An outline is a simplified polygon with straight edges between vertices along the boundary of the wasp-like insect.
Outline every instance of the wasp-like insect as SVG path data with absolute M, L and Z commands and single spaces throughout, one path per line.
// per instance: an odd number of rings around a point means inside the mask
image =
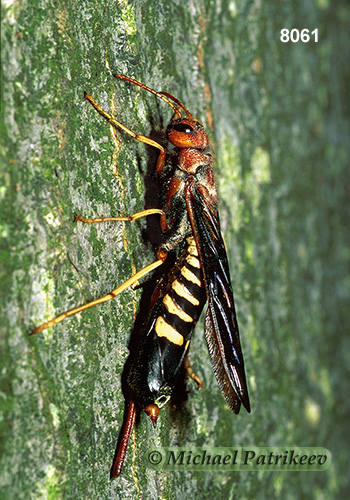
M 174 116 L 167 129 L 168 148 L 151 139 L 134 133 L 101 108 L 91 96 L 85 94 L 85 98 L 114 126 L 123 130 L 137 140 L 159 149 L 156 171 L 163 187 L 161 208 L 147 209 L 127 217 L 110 217 L 90 219 L 75 215 L 75 220 L 90 223 L 109 221 L 131 221 L 153 214 L 159 214 L 163 240 L 157 251 L 157 260 L 138 272 L 108 295 L 66 312 L 32 330 L 32 334 L 38 333 L 72 315 L 113 298 L 147 274 L 165 263 L 171 254 L 175 263 L 158 281 L 151 299 L 147 316 L 144 321 L 139 343 L 127 370 L 126 378 L 128 389 L 123 427 L 119 439 L 111 471 L 111 479 L 120 475 L 130 435 L 138 412 L 143 409 L 155 424 L 158 417 L 159 409 L 167 403 L 171 396 L 177 376 L 189 347 L 192 333 L 207 300 L 208 304 L 205 320 L 205 335 L 215 375 L 228 405 L 235 414 L 239 412 L 241 404 L 250 412 L 250 406 L 226 252 L 220 229 L 216 190 L 213 172 L 213 162 L 208 136 L 203 127 L 177 98 L 166 92 L 158 92 L 131 78 L 121 75 L 114 75 L 120 79 L 128 81 L 150 92 L 168 104 L 174 111 Z M 188 369 L 191 376 L 200 384 L 200 380 Z

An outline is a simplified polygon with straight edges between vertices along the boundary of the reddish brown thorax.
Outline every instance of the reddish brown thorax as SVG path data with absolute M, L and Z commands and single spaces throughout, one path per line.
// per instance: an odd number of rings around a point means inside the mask
M 217 196 L 212 168 L 213 159 L 209 149 L 209 138 L 202 125 L 194 118 L 187 117 L 179 119 L 171 123 L 168 128 L 168 140 L 175 146 L 179 148 L 178 155 L 177 167 L 181 170 L 189 175 L 195 175 L 199 167 L 206 166 L 206 172 L 205 177 L 197 184 L 197 188 L 204 198 L 208 199 L 212 205 L 216 205 L 217 201 Z M 168 188 L 167 197 L 167 203 L 170 210 L 172 201 L 173 196 L 177 194 L 180 188 L 183 184 L 183 180 L 175 176 L 171 180 Z
M 178 157 L 178 167 L 182 170 L 189 174 L 195 175 L 198 167 L 202 165 L 209 164 L 211 161 L 211 155 L 203 153 L 203 152 L 197 149 L 185 148 L 180 150 Z

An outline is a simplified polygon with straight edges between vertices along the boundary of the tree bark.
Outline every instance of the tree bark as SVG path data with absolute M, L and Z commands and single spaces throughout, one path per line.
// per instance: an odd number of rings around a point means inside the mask
M 226 498 L 344 498 L 348 487 L 348 374 L 349 344 L 344 334 L 349 321 L 349 256 L 347 195 L 349 146 L 349 8 L 345 1 L 239 2 L 201 0 L 196 2 L 125 1 L 53 2 L 4 2 L 2 35 L 1 288 L 1 344 L 0 497 L 6 499 L 55 498 Z M 121 479 L 109 482 L 109 471 L 123 416 L 124 404 L 120 380 L 141 292 L 128 290 L 116 299 L 71 318 L 35 337 L 27 337 L 30 329 L 61 312 L 107 293 L 154 259 L 154 250 L 142 237 L 145 222 L 88 225 L 72 223 L 74 212 L 87 217 L 128 215 L 144 208 L 148 154 L 145 147 L 120 131 L 114 136 L 108 124 L 83 98 L 84 90 L 131 130 L 146 135 L 153 129 L 164 129 L 172 116 L 168 107 L 140 89 L 112 77 L 113 73 L 122 73 L 177 96 L 209 130 L 217 160 L 216 167 L 223 230 L 227 247 L 251 398 L 252 413 L 231 414 L 215 382 L 201 324 L 196 329 L 190 352 L 193 368 L 206 384 L 200 393 L 187 381 L 188 399 L 184 404 L 163 408 L 156 430 L 143 414 L 135 428 Z M 149 449 L 159 446 L 324 446 L 332 452 L 334 462 L 328 471 L 310 475 L 272 472 L 189 472 L 160 473 L 146 467 L 142 459 Z M 318 29 L 318 42 L 281 43 L 281 28 Z

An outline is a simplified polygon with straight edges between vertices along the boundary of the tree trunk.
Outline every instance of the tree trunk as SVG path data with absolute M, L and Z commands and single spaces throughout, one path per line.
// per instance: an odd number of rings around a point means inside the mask
M 347 198 L 349 143 L 349 5 L 344 1 L 238 2 L 201 0 L 194 2 L 124 1 L 4 2 L 2 34 L 1 297 L 1 463 L 0 496 L 4 499 L 225 498 L 344 498 L 348 485 L 348 373 L 349 343 L 344 334 L 349 321 L 349 255 Z M 27 336 L 31 328 L 64 311 L 106 294 L 154 259 L 154 250 L 142 237 L 145 221 L 89 225 L 72 223 L 74 213 L 89 217 L 127 215 L 145 208 L 145 176 L 149 159 L 147 148 L 122 132 L 112 133 L 109 125 L 83 98 L 84 90 L 134 132 L 146 135 L 153 129 L 163 130 L 171 118 L 171 110 L 145 91 L 114 78 L 112 73 L 122 73 L 177 96 L 208 129 L 215 153 L 222 225 L 229 257 L 253 413 L 233 415 L 225 404 L 214 378 L 204 339 L 203 322 L 197 327 L 190 351 L 193 369 L 206 384 L 199 393 L 189 380 L 187 402 L 164 407 L 155 430 L 144 414 L 136 425 L 121 478 L 110 483 L 109 471 L 123 416 L 124 404 L 120 378 L 128 352 L 128 341 L 142 292 L 129 289 L 112 301 L 79 314 L 34 337 Z M 161 446 L 324 446 L 332 452 L 332 467 L 317 474 L 269 472 L 156 472 L 142 461 L 148 450 Z M 281 43 L 281 28 L 318 29 L 318 41 Z

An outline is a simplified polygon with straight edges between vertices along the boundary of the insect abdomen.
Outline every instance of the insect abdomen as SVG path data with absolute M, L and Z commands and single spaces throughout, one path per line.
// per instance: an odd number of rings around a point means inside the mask
M 155 332 L 158 338 L 164 337 L 171 343 L 187 348 L 186 344 L 198 319 L 204 304 L 203 299 L 204 294 L 202 278 L 202 273 L 198 256 L 197 249 L 192 238 L 188 238 L 188 246 L 177 267 L 177 272 L 173 274 L 174 278 L 170 281 L 167 292 L 162 299 L 162 305 L 161 312 L 156 321 L 155 328 Z
M 193 330 L 198 320 L 206 300 L 201 267 L 196 246 L 193 237 L 189 237 L 187 241 L 188 245 L 169 274 L 165 290 L 154 306 L 147 324 L 146 333 L 148 340 L 145 344 L 142 354 L 139 352 L 139 358 L 145 368 L 146 380 L 138 380 L 144 387 L 136 386 L 135 381 L 130 384 L 144 404 L 154 403 L 159 407 L 163 406 L 169 399 L 179 370 L 189 345 Z

